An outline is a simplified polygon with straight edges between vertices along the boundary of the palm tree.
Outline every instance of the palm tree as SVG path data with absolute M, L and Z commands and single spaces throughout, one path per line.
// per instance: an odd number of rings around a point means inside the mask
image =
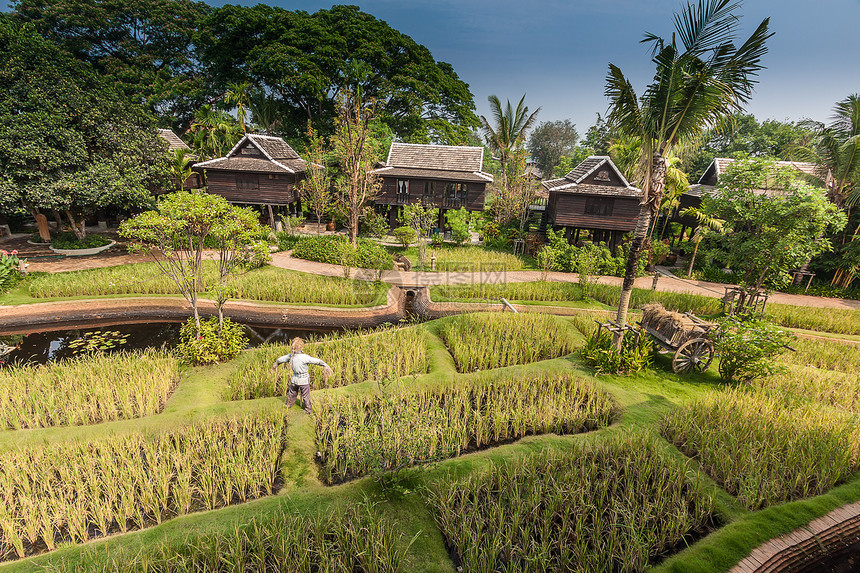
M 246 125 L 246 119 L 249 102 L 248 101 L 248 92 L 251 85 L 247 82 L 239 83 L 228 83 L 228 90 L 224 95 L 224 99 L 226 103 L 236 105 L 237 112 L 236 114 L 237 120 L 241 126 L 243 134 L 247 134 Z
M 699 223 L 695 229 L 691 238 L 695 245 L 694 251 L 692 254 L 687 275 L 691 276 L 698 248 L 701 241 L 709 231 L 722 231 L 725 221 L 721 219 L 710 216 L 703 211 L 694 207 L 690 207 L 681 212 L 681 216 L 689 216 L 695 218 Z
M 480 117 L 485 138 L 488 146 L 492 152 L 497 154 L 500 160 L 502 176 L 502 187 L 505 188 L 508 174 L 508 167 L 515 148 L 524 142 L 527 132 L 534 124 L 541 109 L 540 107 L 529 115 L 529 108 L 524 104 L 525 94 L 521 99 L 514 110 L 509 99 L 504 110 L 499 99 L 495 94 L 488 97 L 493 120 L 492 126 L 485 116 Z
M 817 122 L 811 123 L 818 137 L 816 145 L 812 147 L 801 147 L 793 150 L 793 157 L 818 164 L 823 172 L 830 173 L 826 182 L 829 196 L 836 205 L 850 208 L 860 203 L 860 128 L 860 94 L 853 94 L 836 104 L 832 118 L 832 123 L 828 126 Z M 845 288 L 853 282 L 856 272 L 855 267 L 844 258 L 845 263 L 837 269 L 831 284 Z M 843 244 L 853 242 L 860 233 L 860 225 L 853 234 L 843 237 Z
M 669 41 L 652 34 L 646 34 L 642 42 L 652 47 L 652 60 L 656 66 L 654 78 L 639 98 L 620 68 L 610 63 L 606 81 L 605 94 L 610 100 L 608 119 L 621 135 L 639 136 L 641 143 L 640 166 L 643 184 L 643 196 L 627 262 L 616 321 L 625 325 L 637 267 L 651 219 L 660 207 L 665 181 L 668 155 L 681 139 L 693 138 L 706 128 L 713 127 L 725 116 L 735 112 L 751 97 L 757 74 L 763 67 L 760 62 L 767 50 L 765 42 L 771 34 L 768 30 L 769 19 L 763 20 L 749 38 L 740 46 L 735 46 L 738 18 L 734 12 L 741 4 L 730 0 L 700 0 L 696 5 L 688 4 L 675 18 L 675 33 Z M 615 343 L 620 346 L 620 336 Z

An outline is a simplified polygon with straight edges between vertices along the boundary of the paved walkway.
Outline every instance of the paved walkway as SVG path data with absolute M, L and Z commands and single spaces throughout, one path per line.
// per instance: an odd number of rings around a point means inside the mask
M 404 285 L 429 286 L 445 284 L 473 284 L 530 282 L 540 280 L 542 272 L 534 270 L 519 271 L 406 272 L 400 271 L 382 271 L 381 280 L 393 285 Z M 726 285 L 701 281 L 693 281 L 681 279 L 671 274 L 667 268 L 657 267 L 662 276 L 658 279 L 657 291 L 685 293 L 720 298 L 724 295 Z M 799 306 L 860 310 L 860 301 L 779 293 L 772 293 L 769 302 Z M 344 269 L 340 266 L 294 258 L 287 253 L 282 252 L 273 254 L 272 266 L 320 275 L 344 277 Z M 578 276 L 572 273 L 549 272 L 546 280 L 561 282 L 577 282 Z M 379 272 L 362 269 L 353 269 L 350 273 L 350 277 L 367 280 L 376 280 L 379 276 Z M 623 278 L 604 276 L 597 279 L 598 284 L 621 286 Z M 637 278 L 634 284 L 635 288 L 650 289 L 653 282 L 653 276 Z

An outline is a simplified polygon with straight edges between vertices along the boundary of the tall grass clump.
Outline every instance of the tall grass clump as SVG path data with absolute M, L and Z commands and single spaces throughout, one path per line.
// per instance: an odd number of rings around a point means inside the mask
M 396 377 L 425 372 L 428 366 L 427 353 L 427 336 L 424 328 L 411 327 L 381 330 L 377 332 L 311 340 L 306 346 L 304 352 L 322 359 L 334 369 L 334 375 L 324 381 L 321 371 L 311 368 L 311 389 L 332 388 L 387 377 Z M 228 379 L 229 386 L 225 389 L 224 398 L 228 400 L 252 399 L 287 395 L 291 376 L 286 367 L 272 372 L 272 365 L 279 356 L 290 353 L 289 346 L 277 345 L 257 348 L 246 352 L 236 360 L 237 367 Z
M 790 402 L 762 391 L 752 392 L 738 389 L 710 393 L 687 406 L 674 411 L 665 418 L 662 425 L 662 434 L 684 453 L 697 459 L 708 474 L 750 510 L 788 501 L 822 494 L 841 482 L 858 469 L 857 456 L 858 436 L 851 417 L 828 408 L 799 401 Z
M 327 304 L 334 305 L 366 305 L 383 302 L 387 286 L 383 284 L 314 275 L 270 267 L 263 267 L 230 278 L 228 283 L 235 292 L 234 298 L 289 303 Z M 33 278 L 29 287 L 30 296 L 37 298 L 82 296 L 133 295 L 178 295 L 179 291 L 174 283 L 160 272 L 154 263 L 140 263 L 96 269 L 39 275 Z M 204 261 L 201 293 L 205 292 L 218 284 L 217 265 L 214 261 Z
M 506 283 L 477 283 L 458 285 L 441 285 L 432 287 L 431 292 L 434 300 L 458 300 L 481 299 L 497 300 L 501 297 L 511 300 L 555 302 L 560 301 L 576 301 L 582 299 L 581 290 L 577 283 L 538 281 L 536 282 Z
M 759 388 L 764 388 L 783 393 L 798 398 L 809 400 L 851 412 L 860 413 L 860 377 L 857 372 L 845 373 L 836 371 L 796 365 L 789 365 L 786 369 L 767 377 L 754 381 L 754 385 Z
M 825 308 L 812 308 L 772 303 L 767 305 L 766 312 L 767 317 L 782 326 L 809 330 L 852 335 L 860 335 L 860 310 Z
M 439 332 L 455 360 L 459 372 L 469 372 L 527 363 L 554 358 L 568 354 L 574 350 L 572 333 L 562 321 L 548 314 L 484 313 L 455 316 L 442 324 Z
M 87 549 L 73 559 L 61 559 L 41 566 L 48 573 L 187 573 L 191 572 L 228 573 L 248 571 L 278 571 L 332 573 L 375 573 L 404 571 L 409 544 L 390 522 L 362 504 L 360 508 L 337 509 L 320 515 L 304 516 L 280 509 L 255 515 L 246 522 L 215 531 L 189 532 L 182 540 L 162 542 L 131 554 L 100 548 Z
M 479 271 L 496 272 L 521 270 L 526 268 L 525 260 L 521 257 L 507 252 L 474 245 L 451 247 L 444 246 L 431 249 L 427 257 L 436 256 L 436 269 L 445 272 L 466 272 Z
M 493 464 L 486 471 L 473 473 L 463 478 L 443 478 L 432 485 L 429 502 L 449 549 L 464 571 L 514 571 L 555 572 L 559 571 L 642 572 L 649 564 L 678 548 L 685 541 L 706 532 L 712 524 L 712 501 L 699 483 L 692 481 L 685 465 L 662 454 L 655 438 L 625 435 L 594 445 L 577 443 L 566 451 L 553 451 Z
M 582 378 L 570 375 L 551 376 L 531 375 L 451 384 L 441 387 L 405 391 L 392 395 L 325 396 L 315 411 L 317 450 L 323 454 L 320 460 L 324 481 L 334 483 L 376 472 L 397 469 L 425 461 L 446 458 L 532 434 L 567 434 L 589 431 L 607 426 L 613 420 L 614 406 L 610 395 Z
M 179 515 L 253 499 L 276 491 L 282 478 L 280 464 L 285 445 L 286 422 L 283 416 L 270 414 L 243 418 L 217 419 L 184 427 L 156 436 L 130 435 L 108 437 L 83 443 L 59 444 L 26 450 L 11 450 L 0 454 L 0 559 L 9 559 L 53 549 L 61 542 L 81 543 L 91 538 L 145 527 Z
M 35 366 L 8 366 L 0 370 L 0 429 L 15 429 L 80 425 L 147 416 L 160 412 L 179 381 L 178 361 L 165 351 L 151 349 L 139 352 L 83 357 L 52 364 Z
M 581 333 L 586 339 L 595 335 L 597 328 L 597 323 L 594 321 L 606 322 L 615 318 L 615 314 L 607 311 L 596 311 L 598 312 L 583 311 L 567 318 L 577 331 Z
M 788 364 L 795 364 L 833 371 L 848 373 L 860 373 L 860 344 L 855 344 L 836 341 L 831 341 L 797 337 L 790 343 L 795 352 L 787 352 L 779 356 L 779 360 Z

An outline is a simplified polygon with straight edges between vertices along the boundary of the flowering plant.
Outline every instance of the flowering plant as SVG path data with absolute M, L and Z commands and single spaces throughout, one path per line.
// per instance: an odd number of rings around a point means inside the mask
M 17 250 L 8 251 L 0 249 L 0 293 L 13 285 L 21 274 L 21 264 L 19 259 Z

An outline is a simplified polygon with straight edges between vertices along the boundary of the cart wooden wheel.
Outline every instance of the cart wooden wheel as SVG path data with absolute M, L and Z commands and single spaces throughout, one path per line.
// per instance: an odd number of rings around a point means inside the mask
M 675 373 L 682 374 L 694 371 L 703 372 L 710 366 L 714 356 L 714 347 L 710 340 L 703 338 L 695 338 L 684 343 L 678 348 L 673 357 L 672 366 Z

